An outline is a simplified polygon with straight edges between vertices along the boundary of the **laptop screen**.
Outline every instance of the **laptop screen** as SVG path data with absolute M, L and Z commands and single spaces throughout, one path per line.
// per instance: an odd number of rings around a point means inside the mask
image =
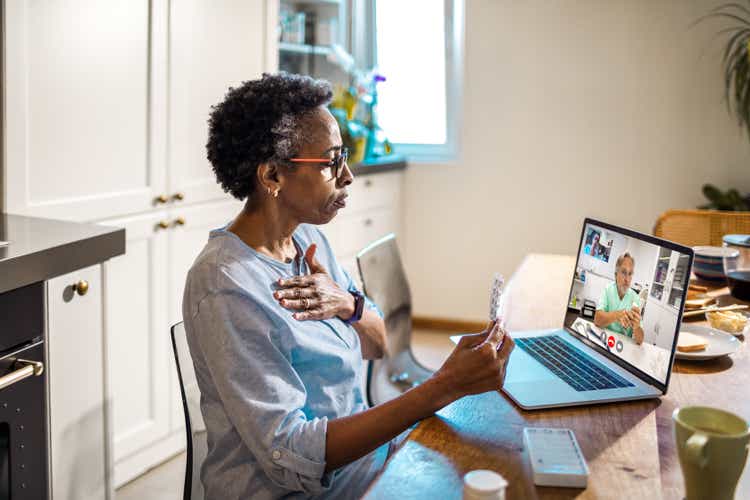
M 627 235 L 608 226 L 600 226 L 588 221 L 584 227 L 568 303 L 565 324 L 568 330 L 586 339 L 660 382 L 666 384 L 680 314 L 689 280 L 691 261 L 690 255 L 640 238 L 636 233 Z

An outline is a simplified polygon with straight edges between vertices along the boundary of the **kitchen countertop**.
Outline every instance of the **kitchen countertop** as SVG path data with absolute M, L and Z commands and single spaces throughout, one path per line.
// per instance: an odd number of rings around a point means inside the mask
M 390 155 L 380 158 L 367 160 L 351 166 L 352 173 L 356 176 L 367 175 L 392 171 L 402 170 L 406 168 L 407 163 L 405 157 L 398 155 Z
M 0 246 L 0 293 L 33 283 L 46 280 L 99 263 L 118 255 L 125 253 L 125 229 L 92 224 L 70 222 L 32 217 L 4 214 L 0 213 L 0 241 L 9 241 L 8 246 Z

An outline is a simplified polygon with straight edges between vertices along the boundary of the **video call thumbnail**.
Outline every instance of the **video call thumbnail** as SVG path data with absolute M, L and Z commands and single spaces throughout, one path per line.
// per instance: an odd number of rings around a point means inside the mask
M 662 383 L 666 382 L 672 349 L 677 331 L 677 321 L 689 280 L 689 255 L 588 223 L 584 229 L 567 308 L 565 327 L 586 338 Z

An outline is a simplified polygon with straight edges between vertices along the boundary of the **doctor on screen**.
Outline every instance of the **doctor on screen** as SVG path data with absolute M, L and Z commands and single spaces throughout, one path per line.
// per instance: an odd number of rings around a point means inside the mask
M 602 292 L 594 318 L 595 325 L 631 337 L 638 345 L 643 342 L 644 335 L 642 327 L 641 306 L 639 296 L 630 288 L 635 264 L 634 259 L 629 253 L 625 252 L 617 258 L 615 266 L 615 282 L 608 284 Z

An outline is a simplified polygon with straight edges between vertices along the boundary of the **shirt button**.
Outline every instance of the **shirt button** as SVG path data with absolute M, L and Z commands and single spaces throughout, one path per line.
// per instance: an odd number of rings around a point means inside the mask
M 274 450 L 272 453 L 272 458 L 275 460 L 279 460 L 281 457 L 281 452 L 278 450 Z

